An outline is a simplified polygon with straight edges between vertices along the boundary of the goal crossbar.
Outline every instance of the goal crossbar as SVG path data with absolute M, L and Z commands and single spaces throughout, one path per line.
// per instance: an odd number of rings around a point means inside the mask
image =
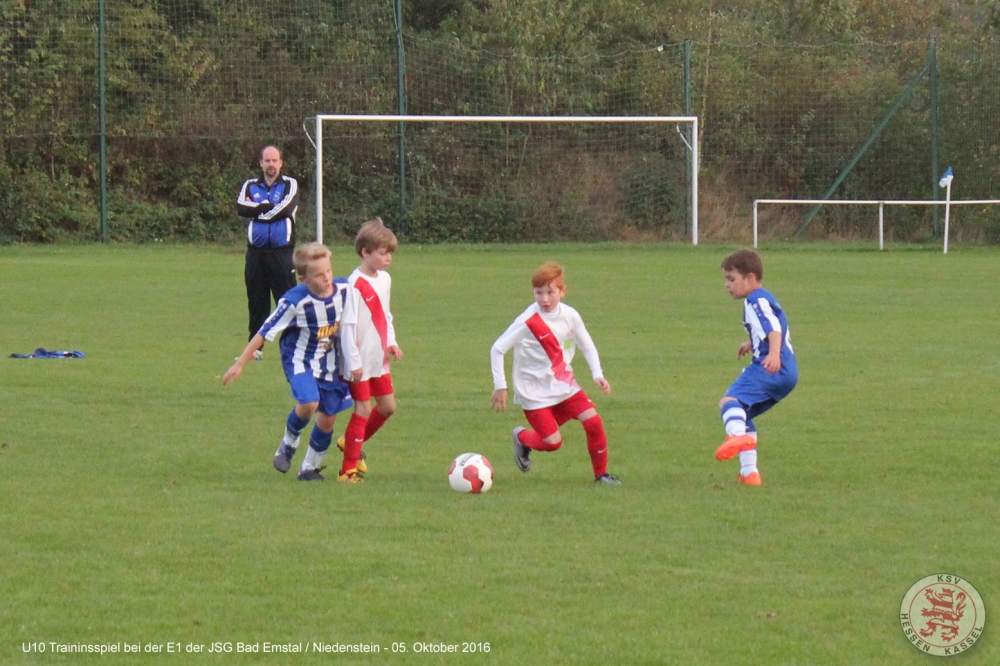
M 439 123 L 630 123 L 691 123 L 691 142 L 684 140 L 691 154 L 691 224 L 692 244 L 697 246 L 698 240 L 698 116 L 464 116 L 321 114 L 315 116 L 316 178 L 316 234 L 318 243 L 323 240 L 323 122 L 328 121 L 352 122 Z
M 819 199 L 755 199 L 753 205 L 753 248 L 758 246 L 758 204 L 820 205 L 878 205 L 878 223 L 879 249 L 884 250 L 884 206 L 903 206 L 910 205 L 919 206 L 987 205 L 992 204 L 1000 204 L 1000 199 L 956 200 L 947 199 L 943 200 L 841 200 Z M 948 225 L 945 224 L 943 247 L 946 254 L 948 246 Z

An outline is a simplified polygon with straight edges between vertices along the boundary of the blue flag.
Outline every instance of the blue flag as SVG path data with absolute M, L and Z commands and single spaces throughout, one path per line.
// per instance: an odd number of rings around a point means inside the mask
M 952 181 L 954 177 L 953 171 L 951 166 L 949 166 L 939 182 L 939 186 L 942 188 L 946 188 Z

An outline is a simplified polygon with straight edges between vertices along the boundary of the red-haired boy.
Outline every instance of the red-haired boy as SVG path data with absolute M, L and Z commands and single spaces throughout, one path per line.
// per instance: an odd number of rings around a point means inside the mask
M 498 412 L 506 411 L 507 393 L 504 358 L 507 351 L 514 350 L 512 374 L 515 394 L 514 402 L 523 408 L 527 420 L 533 429 L 515 427 L 512 434 L 514 461 L 522 472 L 529 472 L 531 451 L 553 451 L 561 447 L 562 439 L 559 427 L 571 419 L 578 419 L 583 425 L 596 483 L 619 484 L 618 478 L 607 472 L 607 440 L 602 420 L 591 400 L 577 383 L 570 365 L 576 349 L 580 349 L 590 368 L 594 381 L 605 394 L 610 394 L 611 386 L 604 377 L 598 353 L 579 313 L 561 300 L 567 294 L 562 269 L 557 263 L 549 262 L 540 267 L 532 276 L 535 302 L 526 309 L 495 342 L 491 350 L 491 364 L 494 381 L 492 408 Z

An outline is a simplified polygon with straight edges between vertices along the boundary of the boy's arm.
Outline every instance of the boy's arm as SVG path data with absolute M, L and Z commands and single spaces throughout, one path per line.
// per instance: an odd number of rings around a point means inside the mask
M 233 365 L 228 369 L 223 378 L 223 386 L 235 380 L 241 375 L 243 368 L 248 361 L 252 359 L 255 352 L 262 348 L 264 341 L 263 336 L 258 332 L 249 342 L 244 349 L 239 358 L 237 358 Z
M 352 285 L 347 287 L 339 334 L 343 359 L 343 365 L 342 372 L 345 378 L 352 381 L 358 381 L 361 376 L 361 357 L 357 339 L 358 300 L 360 299 L 360 292 Z
M 249 187 L 253 180 L 245 181 L 237 198 L 236 207 L 238 215 L 245 218 L 255 218 L 261 213 L 269 210 L 274 206 L 269 201 L 257 203 L 253 201 L 253 199 L 249 191 Z
M 506 412 L 506 407 L 507 391 L 504 364 L 504 358 L 505 352 L 499 349 L 495 343 L 491 350 L 491 368 L 494 380 L 494 389 L 491 400 L 491 406 L 494 411 L 499 412 Z
M 387 350 L 395 360 L 399 360 L 403 357 L 403 353 L 396 340 L 392 314 L 387 311 L 386 313 L 387 331 Z
M 611 390 L 609 382 L 604 378 L 603 371 L 597 349 L 581 317 L 577 313 L 575 325 L 576 332 L 574 336 L 574 340 L 588 364 L 595 382 L 605 394 L 609 394 Z
M 767 335 L 769 350 L 767 355 L 761 363 L 765 370 L 770 374 L 774 374 L 781 370 L 781 349 L 783 342 L 783 336 L 781 330 L 772 330 Z
M 491 401 L 491 407 L 498 412 L 506 412 L 507 386 L 504 365 L 504 356 L 524 334 L 527 329 L 523 322 L 527 318 L 522 315 L 511 324 L 508 328 L 495 342 L 490 351 L 491 368 L 494 384 L 494 389 Z
M 262 348 L 265 340 L 274 340 L 296 320 L 296 309 L 284 296 L 279 301 L 275 310 L 270 314 L 261 327 L 247 345 L 241 355 L 225 375 L 223 379 L 224 385 L 233 381 L 239 377 L 246 362 L 253 357 L 254 353 Z
M 299 204 L 299 192 L 297 181 L 293 178 L 288 177 L 289 189 L 284 198 L 278 203 L 268 209 L 262 209 L 256 218 L 263 222 L 269 222 L 281 220 L 294 214 Z
M 752 307 L 760 322 L 768 342 L 768 355 L 761 360 L 761 364 L 769 374 L 773 374 L 781 370 L 781 352 L 783 340 L 783 333 L 780 320 L 775 311 L 777 306 L 764 297 L 753 299 L 748 297 L 747 303 Z
M 525 317 L 518 317 L 494 343 L 491 349 L 491 367 L 495 390 L 506 390 L 507 386 L 504 365 L 504 356 L 520 339 L 528 329 L 524 324 Z
M 399 347 L 396 338 L 394 326 L 394 321 L 390 306 L 391 296 L 391 276 L 387 275 L 388 286 L 386 292 L 386 301 L 384 304 L 384 313 L 386 318 L 387 328 L 387 346 L 394 357 L 398 361 L 402 356 L 402 352 Z
M 344 377 L 350 381 L 355 382 L 360 381 L 362 374 L 362 366 L 360 350 L 357 341 L 357 322 L 349 323 L 342 322 L 339 332 L 344 365 L 343 371 Z

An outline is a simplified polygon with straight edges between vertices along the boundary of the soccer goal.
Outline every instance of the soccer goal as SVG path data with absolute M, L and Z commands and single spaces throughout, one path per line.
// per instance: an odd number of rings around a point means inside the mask
M 587 239 L 604 229 L 624 229 L 637 235 L 670 232 L 698 242 L 698 118 L 694 116 L 470 116 L 325 114 L 314 116 L 316 237 L 322 243 L 325 214 L 344 219 L 373 214 L 397 202 L 408 212 L 410 223 L 425 236 L 459 241 L 548 240 L 547 232 L 556 238 Z M 465 235 L 458 235 L 452 230 L 460 227 Z

